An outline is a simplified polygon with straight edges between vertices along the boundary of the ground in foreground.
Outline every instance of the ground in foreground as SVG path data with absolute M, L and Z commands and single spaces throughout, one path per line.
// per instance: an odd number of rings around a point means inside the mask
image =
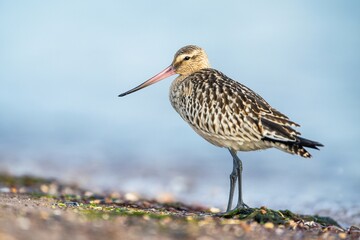
M 0 173 L 0 239 L 8 240 L 21 239 L 111 239 L 115 238 L 132 239 L 235 239 L 241 237 L 248 239 L 354 239 L 360 238 L 360 229 L 354 226 L 347 229 L 341 228 L 334 220 L 325 217 L 297 215 L 287 210 L 280 211 L 264 208 L 248 209 L 221 217 L 215 216 L 214 209 L 207 209 L 200 206 L 190 206 L 175 202 L 160 202 L 155 200 L 139 199 L 137 195 L 113 193 L 98 194 L 73 186 L 61 184 L 54 180 L 42 179 L 31 177 L 15 177 Z

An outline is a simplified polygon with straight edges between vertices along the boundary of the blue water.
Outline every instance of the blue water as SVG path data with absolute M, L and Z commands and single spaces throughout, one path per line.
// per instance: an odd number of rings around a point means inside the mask
M 249 3 L 232 1 L 219 5 L 203 1 L 191 2 L 183 1 L 175 6 L 161 0 L 157 3 L 105 1 L 101 3 L 87 2 L 44 3 L 40 1 L 18 3 L 7 1 L 0 4 L 0 170 L 18 174 L 29 173 L 57 178 L 101 190 L 132 191 L 151 197 L 164 193 L 169 193 L 186 202 L 225 208 L 232 161 L 227 150 L 214 147 L 195 134 L 169 105 L 168 98 L 169 79 L 120 100 L 117 95 L 139 84 L 169 65 L 175 52 L 184 45 L 196 44 L 206 49 L 213 67 L 248 86 L 264 97 L 269 103 L 302 126 L 300 130 L 304 137 L 319 141 L 326 146 L 319 151 L 311 151 L 314 157 L 309 160 L 274 150 L 238 154 L 244 163 L 244 200 L 251 206 L 264 205 L 277 208 L 288 208 L 311 213 L 328 211 L 348 224 L 355 220 L 359 225 L 360 163 L 357 151 L 360 131 L 359 91 L 360 87 L 360 3 L 356 1 L 286 1 L 276 4 L 260 1 Z

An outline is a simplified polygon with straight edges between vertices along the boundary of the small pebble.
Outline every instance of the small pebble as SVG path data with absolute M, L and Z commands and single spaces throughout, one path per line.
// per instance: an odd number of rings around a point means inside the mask
M 0 192 L 5 193 L 9 193 L 10 192 L 10 188 L 6 187 L 2 187 L 1 189 L 0 187 Z
M 45 220 L 47 220 L 49 217 L 49 213 L 45 211 L 40 211 L 40 213 L 39 213 L 41 218 Z
M 125 195 L 125 199 L 129 201 L 138 201 L 139 199 L 139 197 L 134 193 L 126 193 Z
M 303 225 L 306 225 L 310 227 L 312 227 L 316 226 L 316 223 L 313 221 L 308 221 L 303 223 L 305 224 Z
M 245 222 L 241 221 L 239 224 L 240 228 L 241 226 L 242 228 L 245 232 L 251 232 L 252 230 L 252 226 L 251 226 Z
M 162 193 L 160 194 L 156 197 L 156 199 L 157 201 L 163 203 L 167 203 L 174 202 L 175 200 L 174 196 L 172 194 L 168 193 Z
M 221 210 L 218 208 L 212 207 L 209 209 L 211 213 L 219 213 Z
M 276 227 L 275 232 L 277 235 L 282 235 L 284 233 L 284 229 L 282 228 L 277 228 Z
M 121 198 L 121 194 L 117 192 L 112 192 L 109 196 L 109 197 L 117 199 Z
M 44 184 L 43 183 L 40 187 L 40 190 L 44 193 L 48 193 L 49 191 L 49 186 L 48 186 Z
M 55 183 L 51 183 L 51 184 L 47 186 L 49 187 L 48 194 L 52 195 L 56 195 L 58 192 L 58 188 L 59 186 Z
M 17 220 L 18 225 L 20 228 L 20 229 L 24 230 L 28 230 L 30 226 L 30 220 L 27 218 L 23 217 L 19 217 Z
M 60 216 L 62 214 L 61 210 L 57 209 L 53 211 L 53 214 L 57 216 Z
M 94 206 L 96 207 L 92 207 L 92 209 L 97 210 L 102 210 L 103 208 L 99 206 Z
M 274 224 L 272 222 L 268 222 L 264 224 L 264 228 L 269 229 L 273 229 L 274 228 Z
M 81 205 L 77 202 L 64 202 L 64 204 L 68 207 L 78 207 Z
M 86 191 L 84 194 L 85 197 L 90 197 L 94 195 L 94 193 L 89 191 Z
M 297 226 L 297 223 L 293 220 L 289 220 L 289 222 L 288 223 L 292 230 L 293 228 L 295 230 Z
M 228 219 L 225 223 L 225 224 L 234 225 L 238 225 L 241 221 L 242 220 L 232 219 Z
M 100 204 L 104 201 L 101 199 L 93 199 L 95 200 L 91 200 L 90 203 L 93 204 Z
M 340 239 L 346 239 L 347 235 L 346 233 L 339 233 L 338 235 Z

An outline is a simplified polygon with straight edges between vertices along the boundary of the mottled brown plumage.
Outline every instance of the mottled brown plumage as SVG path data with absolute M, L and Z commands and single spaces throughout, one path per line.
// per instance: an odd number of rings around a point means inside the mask
M 303 139 L 298 136 L 301 134 L 292 128 L 300 126 L 289 120 L 289 118 L 270 106 L 263 98 L 247 87 L 233 80 L 217 70 L 210 68 L 206 54 L 201 48 L 194 46 L 186 46 L 178 51 L 175 55 L 172 66 L 182 66 L 181 71 L 174 70 L 181 75 L 173 81 L 170 90 L 170 100 L 174 108 L 187 123 L 200 135 L 205 139 L 216 146 L 229 148 L 238 151 L 247 151 L 263 149 L 275 147 L 286 152 L 306 157 L 312 156 L 304 149 L 302 142 Z M 307 146 L 315 148 L 320 144 L 313 142 L 313 146 Z M 185 60 L 186 57 L 191 59 Z
M 236 151 L 248 151 L 264 149 L 274 147 L 281 150 L 307 158 L 311 157 L 310 153 L 306 151 L 305 147 L 317 149 L 323 144 L 300 137 L 300 133 L 295 130 L 299 125 L 292 121 L 286 116 L 270 106 L 262 97 L 242 84 L 233 80 L 217 70 L 210 68 L 207 55 L 203 49 L 193 45 L 182 47 L 175 55 L 172 64 L 167 68 L 147 81 L 118 96 L 124 96 L 141 89 L 174 74 L 180 75 L 172 82 L 169 95 L 172 106 L 189 125 L 201 136 L 209 142 L 217 146 L 228 148 L 233 158 L 233 170 L 230 176 L 230 191 L 227 212 L 231 209 L 235 184 L 238 180 L 239 196 L 236 209 L 247 207 L 242 200 L 241 175 L 242 171 L 242 161 L 236 156 Z

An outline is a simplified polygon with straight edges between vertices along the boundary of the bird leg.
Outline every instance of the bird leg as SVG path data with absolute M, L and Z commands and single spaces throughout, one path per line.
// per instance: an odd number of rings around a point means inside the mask
M 226 212 L 228 212 L 230 211 L 232 206 L 233 196 L 235 188 L 238 173 L 236 167 L 235 167 L 237 163 L 236 164 L 235 159 L 233 159 L 233 170 L 231 174 L 230 175 L 230 190 L 228 203 Z
M 242 162 L 238 157 L 236 154 L 236 151 L 229 149 L 230 152 L 233 158 L 233 171 L 231 175 L 230 176 L 232 175 L 237 176 L 238 180 L 238 201 L 236 206 L 235 209 L 237 209 L 250 208 L 243 202 L 242 195 L 242 171 L 243 167 L 242 166 Z M 234 191 L 234 187 L 232 184 L 230 187 L 230 195 L 231 199 Z M 229 199 L 229 203 L 232 203 L 232 198 L 230 202 L 230 197 Z M 236 174 L 233 174 L 234 172 L 235 169 Z M 229 211 L 229 206 L 228 204 L 228 210 L 226 211 Z

